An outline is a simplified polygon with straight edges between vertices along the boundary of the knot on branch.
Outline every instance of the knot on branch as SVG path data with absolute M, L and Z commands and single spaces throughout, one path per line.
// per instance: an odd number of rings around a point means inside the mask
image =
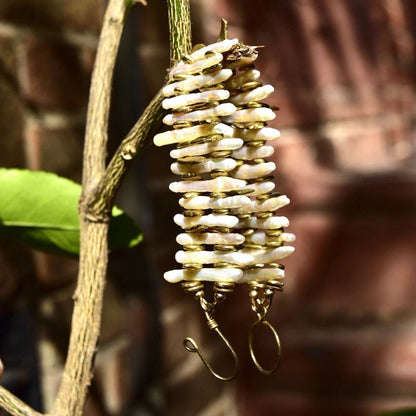
M 111 218 L 111 210 L 104 206 L 91 204 L 87 206 L 85 213 L 84 219 L 89 222 L 100 223 L 109 223 Z
M 132 144 L 128 144 L 122 148 L 121 151 L 120 156 L 125 160 L 129 160 L 133 159 L 136 154 L 137 151 L 135 146 Z

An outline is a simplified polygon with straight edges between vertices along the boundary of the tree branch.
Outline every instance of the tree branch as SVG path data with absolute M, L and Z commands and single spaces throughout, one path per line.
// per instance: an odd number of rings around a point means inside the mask
M 27 405 L 2 386 L 0 386 L 0 407 L 2 408 L 12 415 L 21 416 L 31 416 L 42 415 L 33 409 Z M 0 379 L 2 378 L 4 370 L 3 364 L 0 359 Z
M 104 176 L 98 186 L 94 199 L 88 204 L 89 214 L 92 218 L 99 217 L 104 213 L 109 214 L 113 205 L 116 194 L 125 175 L 139 153 L 152 130 L 160 124 L 163 115 L 163 111 L 161 105 L 163 98 L 162 93 L 160 90 L 147 107 L 142 115 L 125 138 L 121 143 L 111 160 L 108 166 Z M 191 26 L 189 0 L 168 0 L 168 12 L 170 39 L 170 65 L 171 67 L 185 55 L 189 53 L 191 49 Z
M 168 0 L 168 16 L 169 22 L 170 44 L 170 61 L 171 67 L 179 61 L 185 55 L 191 52 L 191 24 L 189 0 Z
M 74 297 L 74 308 L 68 354 L 61 384 L 52 414 L 62 416 L 81 416 L 85 405 L 88 389 L 92 378 L 94 357 L 97 349 L 101 323 L 102 303 L 105 285 L 108 256 L 108 245 L 107 241 L 109 217 L 108 212 L 93 218 L 88 215 L 86 202 L 93 198 L 98 184 L 104 175 L 112 78 L 114 67 L 127 9 L 126 0 L 110 0 L 105 14 L 91 82 L 84 147 L 83 172 L 83 189 L 79 207 L 81 235 L 80 248 L 80 259 L 77 288 Z
M 25 403 L 19 399 L 7 390 L 4 387 L 0 386 L 0 407 L 7 411 L 10 414 L 14 416 L 41 416 L 41 413 L 37 412 Z
M 128 134 L 123 140 L 112 158 L 102 179 L 98 187 L 94 200 L 91 201 L 88 208 L 91 216 L 99 216 L 103 213 L 110 213 L 117 192 L 125 175 L 144 145 L 152 130 L 160 124 L 163 114 L 161 103 L 163 99 L 162 93 L 160 90 L 147 107 L 139 119 Z

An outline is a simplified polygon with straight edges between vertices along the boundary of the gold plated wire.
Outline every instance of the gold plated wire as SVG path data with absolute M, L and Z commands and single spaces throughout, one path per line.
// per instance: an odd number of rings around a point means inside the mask
M 210 330 L 214 330 L 218 335 L 231 353 L 234 361 L 234 369 L 230 376 L 223 376 L 217 373 L 208 362 L 207 359 L 194 339 L 190 337 L 185 338 L 183 342 L 184 347 L 188 352 L 197 353 L 203 363 L 213 376 L 222 381 L 229 381 L 235 378 L 239 369 L 239 360 L 235 351 L 228 340 L 220 330 L 217 322 L 213 317 L 215 306 L 225 300 L 226 295 L 232 292 L 235 284 L 223 282 L 217 282 L 214 286 L 214 302 L 208 302 L 204 296 L 204 284 L 200 282 L 184 282 L 182 285 L 185 291 L 194 295 L 194 297 L 200 301 L 201 308 L 204 310 L 207 321 L 207 324 Z
M 280 340 L 278 334 L 276 330 L 268 321 L 263 319 L 264 318 L 260 318 L 254 322 L 251 326 L 249 330 L 248 341 L 250 355 L 258 371 L 265 375 L 271 375 L 276 371 L 279 366 L 281 358 L 281 347 Z M 253 344 L 253 338 L 254 330 L 258 325 L 263 325 L 270 329 L 275 340 L 277 347 L 277 357 L 275 363 L 271 369 L 265 369 L 259 362 L 254 351 Z
M 279 337 L 276 330 L 265 318 L 272 301 L 275 290 L 282 290 L 277 281 L 261 282 L 253 282 L 255 281 L 249 283 L 250 290 L 249 294 L 251 299 L 251 304 L 252 310 L 257 314 L 257 319 L 250 327 L 248 337 L 248 343 L 250 355 L 255 365 L 259 372 L 265 375 L 270 375 L 274 373 L 279 366 L 281 358 L 281 346 Z M 265 369 L 259 362 L 254 350 L 253 343 L 254 331 L 256 327 L 261 325 L 266 326 L 271 332 L 275 340 L 277 348 L 277 356 L 274 365 L 269 369 Z
M 220 330 L 218 325 L 212 328 L 220 337 L 232 355 L 234 360 L 234 370 L 230 376 L 223 376 L 217 373 L 208 362 L 206 358 L 197 344 L 193 338 L 188 337 L 184 339 L 183 344 L 186 350 L 190 352 L 197 353 L 201 360 L 209 371 L 214 376 L 218 379 L 224 381 L 229 381 L 233 380 L 236 376 L 238 372 L 239 368 L 239 360 L 237 355 L 235 351 L 227 339 Z

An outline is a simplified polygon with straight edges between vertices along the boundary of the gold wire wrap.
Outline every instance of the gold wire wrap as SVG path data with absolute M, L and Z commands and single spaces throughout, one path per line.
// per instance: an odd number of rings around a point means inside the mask
M 204 355 L 197 344 L 193 338 L 189 337 L 184 339 L 183 344 L 186 350 L 193 353 L 197 353 L 203 363 L 213 376 L 220 380 L 225 381 L 229 381 L 233 380 L 236 376 L 238 372 L 239 368 L 239 360 L 237 355 L 235 351 L 227 339 L 219 329 L 215 321 L 210 320 L 209 328 L 217 333 L 233 356 L 234 362 L 234 370 L 230 376 L 222 376 L 216 372 L 208 362 Z
M 280 364 L 281 358 L 281 345 L 280 340 L 278 334 L 276 330 L 268 321 L 259 319 L 254 322 L 251 326 L 249 330 L 248 340 L 249 348 L 250 355 L 255 365 L 259 372 L 265 375 L 270 375 L 274 373 L 278 368 Z M 253 344 L 253 339 L 254 329 L 260 325 L 265 325 L 271 331 L 276 343 L 277 347 L 277 357 L 275 363 L 271 369 L 265 369 L 259 362 L 254 351 Z
M 282 291 L 283 282 L 276 280 L 271 280 L 265 283 L 263 282 L 250 282 L 249 285 L 250 290 L 249 295 L 251 299 L 251 304 L 252 310 L 257 314 L 257 320 L 250 326 L 248 338 L 248 343 L 250 355 L 257 369 L 264 375 L 270 375 L 274 373 L 279 366 L 281 358 L 281 346 L 279 337 L 276 330 L 265 318 L 272 301 L 275 289 L 276 290 Z M 275 340 L 277 348 L 277 357 L 273 366 L 269 369 L 265 369 L 259 362 L 254 351 L 253 343 L 254 331 L 256 327 L 262 325 L 263 325 L 269 328 Z
M 190 337 L 186 337 L 183 342 L 184 347 L 188 352 L 197 353 L 203 363 L 213 376 L 223 381 L 230 381 L 234 379 L 238 372 L 239 368 L 239 360 L 235 351 L 228 340 L 220 330 L 217 321 L 212 317 L 215 311 L 215 307 L 220 303 L 224 301 L 227 295 L 233 292 L 234 284 L 225 282 L 216 282 L 214 285 L 214 298 L 213 302 L 208 302 L 204 296 L 204 284 L 201 282 L 183 282 L 182 286 L 185 291 L 193 295 L 200 303 L 201 307 L 204 311 L 208 326 L 210 330 L 214 330 L 218 335 L 231 353 L 234 361 L 234 369 L 230 376 L 222 376 L 215 371 L 209 363 L 194 339 Z

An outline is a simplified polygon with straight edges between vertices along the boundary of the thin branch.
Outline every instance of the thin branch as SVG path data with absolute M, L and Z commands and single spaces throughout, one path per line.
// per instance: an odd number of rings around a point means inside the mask
M 88 389 L 92 379 L 94 359 L 98 344 L 101 323 L 103 294 L 105 286 L 108 256 L 108 225 L 109 215 L 104 213 L 99 217 L 92 218 L 88 215 L 86 202 L 93 198 L 98 184 L 104 175 L 112 78 L 114 67 L 127 9 L 126 0 L 110 0 L 104 18 L 91 84 L 85 137 L 83 167 L 83 190 L 79 208 L 81 236 L 80 247 L 80 260 L 77 289 L 74 295 L 74 307 L 68 354 L 58 396 L 51 414 L 59 416 L 81 416 L 85 405 Z
M 128 134 L 123 140 L 112 158 L 102 179 L 99 185 L 94 199 L 89 205 L 89 214 L 94 217 L 102 215 L 105 212 L 109 213 L 114 203 L 114 199 L 122 181 L 129 168 L 134 162 L 139 153 L 153 129 L 160 124 L 163 114 L 161 104 L 163 97 L 160 90 L 147 107 L 141 116 Z
M 168 8 L 169 27 L 170 39 L 170 63 L 172 67 L 177 62 L 185 55 L 191 51 L 191 24 L 189 0 L 167 0 Z
M 0 407 L 7 411 L 10 415 L 17 416 L 41 416 L 41 413 L 39 413 L 30 407 L 25 403 L 19 399 L 2 386 L 0 386 Z
M 160 124 L 163 114 L 161 103 L 163 99 L 162 93 L 160 90 L 147 107 L 142 115 L 122 142 L 118 148 L 108 166 L 104 176 L 98 186 L 95 197 L 89 204 L 89 214 L 92 218 L 99 217 L 104 213 L 109 214 L 114 203 L 114 199 L 122 181 L 129 168 L 133 163 L 139 152 L 152 130 Z M 190 9 L 188 0 L 168 0 L 168 12 L 170 39 L 170 65 L 171 67 L 186 54 L 190 53 L 191 45 L 191 34 Z
M 82 181 L 83 189 L 83 194 L 91 193 L 91 187 L 97 184 L 103 175 L 105 169 L 106 147 L 108 136 L 108 123 L 110 104 L 112 77 L 119 44 L 123 28 L 126 11 L 126 0 L 111 0 L 106 11 L 97 51 L 91 83 L 87 116 L 83 161 L 83 177 Z

